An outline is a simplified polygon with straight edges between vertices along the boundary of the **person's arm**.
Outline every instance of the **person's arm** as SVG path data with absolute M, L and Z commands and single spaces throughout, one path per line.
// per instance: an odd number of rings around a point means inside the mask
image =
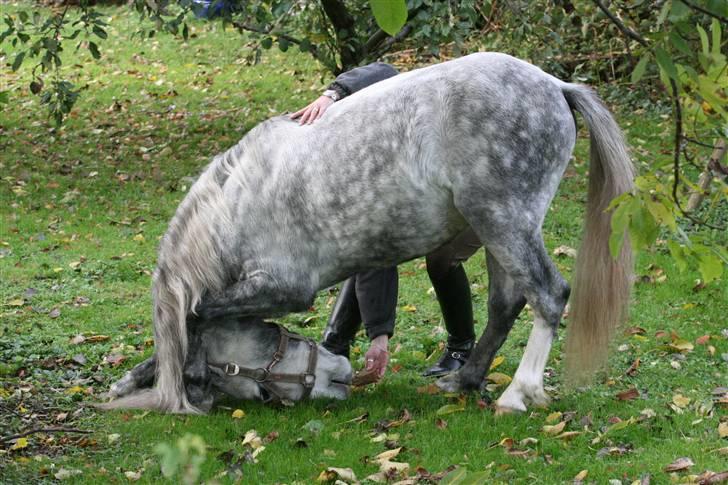
M 296 112 L 290 115 L 290 119 L 299 119 L 300 124 L 310 124 L 322 117 L 325 112 L 331 104 L 347 96 L 368 86 L 385 79 L 399 74 L 393 67 L 385 63 L 376 62 L 371 64 L 353 69 L 342 74 L 337 77 L 334 82 L 330 84 L 324 94 L 307 106 Z

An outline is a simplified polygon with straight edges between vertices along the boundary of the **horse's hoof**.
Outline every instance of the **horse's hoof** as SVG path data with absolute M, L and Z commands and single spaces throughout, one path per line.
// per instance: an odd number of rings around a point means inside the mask
M 445 392 L 460 392 L 462 389 L 460 381 L 458 374 L 455 372 L 444 376 L 438 379 L 435 384 L 439 389 Z
M 525 412 L 526 409 L 519 409 L 508 407 L 500 406 L 496 403 L 494 416 L 498 417 Z
M 129 394 L 136 389 L 135 382 L 131 374 L 131 372 L 127 372 L 123 377 L 111 385 L 109 390 L 107 394 L 109 398 L 119 398 L 125 396 Z

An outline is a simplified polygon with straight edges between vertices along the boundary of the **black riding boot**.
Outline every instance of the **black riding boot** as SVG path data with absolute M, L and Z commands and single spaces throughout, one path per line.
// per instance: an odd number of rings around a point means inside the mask
M 352 342 L 361 325 L 361 319 L 358 301 L 356 295 L 356 277 L 354 276 L 346 280 L 342 285 L 326 327 L 323 336 L 322 346 L 334 354 L 345 356 L 348 360 L 351 342 Z
M 458 264 L 444 275 L 429 273 L 440 305 L 448 335 L 448 341 L 446 350 L 437 363 L 423 372 L 423 376 L 441 376 L 457 370 L 466 363 L 475 342 L 475 336 L 473 326 L 472 302 L 469 282 L 462 264 Z

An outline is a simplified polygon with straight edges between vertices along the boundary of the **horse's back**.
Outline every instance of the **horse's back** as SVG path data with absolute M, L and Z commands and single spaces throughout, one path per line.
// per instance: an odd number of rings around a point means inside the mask
M 323 268 L 332 265 L 332 276 L 322 276 L 326 281 L 370 265 L 391 264 L 427 253 L 447 241 L 468 226 L 454 204 L 459 191 L 469 197 L 480 197 L 479 203 L 501 205 L 543 191 L 549 201 L 573 145 L 574 124 L 557 80 L 531 65 L 503 54 L 478 54 L 399 75 L 371 86 L 331 106 L 324 117 L 312 125 L 303 126 L 282 116 L 265 122 L 246 135 L 233 159 L 226 165 L 230 175 L 225 184 L 226 197 L 234 207 L 232 216 L 247 222 L 240 227 L 240 239 L 270 257 L 313 260 L 312 265 Z M 272 243 L 268 235 L 272 229 L 285 236 Z

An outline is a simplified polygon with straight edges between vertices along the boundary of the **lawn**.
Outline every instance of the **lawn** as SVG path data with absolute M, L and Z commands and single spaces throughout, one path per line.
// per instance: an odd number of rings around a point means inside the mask
M 679 272 L 660 239 L 653 251 L 639 255 L 630 321 L 615 343 L 609 369 L 589 388 L 568 391 L 561 384 L 561 341 L 552 350 L 545 379 L 553 401 L 549 408 L 496 418 L 485 395 L 438 395 L 420 374 L 438 355 L 446 335 L 421 259 L 400 266 L 400 294 L 390 370 L 381 384 L 357 391 L 346 402 L 312 401 L 278 409 L 244 401 L 221 407 L 206 416 L 173 416 L 139 412 L 101 413 L 90 407 L 114 380 L 153 352 L 149 287 L 158 239 L 193 178 L 214 154 L 232 145 L 249 129 L 271 115 L 297 108 L 317 96 L 329 79 L 305 53 L 268 51 L 258 65 L 247 65 L 243 38 L 218 26 L 195 22 L 189 42 L 162 35 L 148 40 L 130 39 L 137 21 L 123 9 L 108 10 L 111 37 L 125 42 L 106 42 L 101 63 L 81 57 L 82 69 L 70 69 L 83 94 L 64 127 L 56 130 L 27 88 L 27 73 L 2 72 L 0 82 L 11 89 L 11 104 L 0 112 L 0 216 L 0 483 L 26 483 L 59 479 L 82 483 L 128 482 L 153 483 L 163 479 L 160 463 L 189 477 L 199 468 L 201 482 L 306 483 L 336 479 L 329 467 L 350 468 L 360 480 L 379 471 L 378 455 L 388 450 L 403 472 L 387 478 L 417 477 L 424 482 L 465 473 L 473 483 L 564 483 L 585 475 L 584 483 L 689 482 L 707 470 L 726 471 L 727 463 L 728 347 L 728 290 L 723 279 L 703 286 L 696 274 Z M 587 135 L 582 131 L 575 156 L 543 227 L 549 252 L 561 246 L 577 247 L 586 190 Z M 613 105 L 641 166 L 669 159 L 670 125 L 663 112 Z M 489 390 L 497 398 L 519 363 L 533 317 L 524 311 L 501 353 Z M 318 339 L 335 298 L 335 290 L 321 293 L 311 311 L 282 319 L 291 328 Z M 484 326 L 487 276 L 481 253 L 465 264 L 473 285 L 478 333 Z M 35 433 L 19 439 L 3 439 L 35 428 L 66 428 L 74 431 Z M 353 365 L 360 367 L 367 342 L 360 336 L 353 351 Z M 567 255 L 553 257 L 564 274 L 570 276 L 574 260 Z M 408 56 L 398 67 L 411 68 Z

